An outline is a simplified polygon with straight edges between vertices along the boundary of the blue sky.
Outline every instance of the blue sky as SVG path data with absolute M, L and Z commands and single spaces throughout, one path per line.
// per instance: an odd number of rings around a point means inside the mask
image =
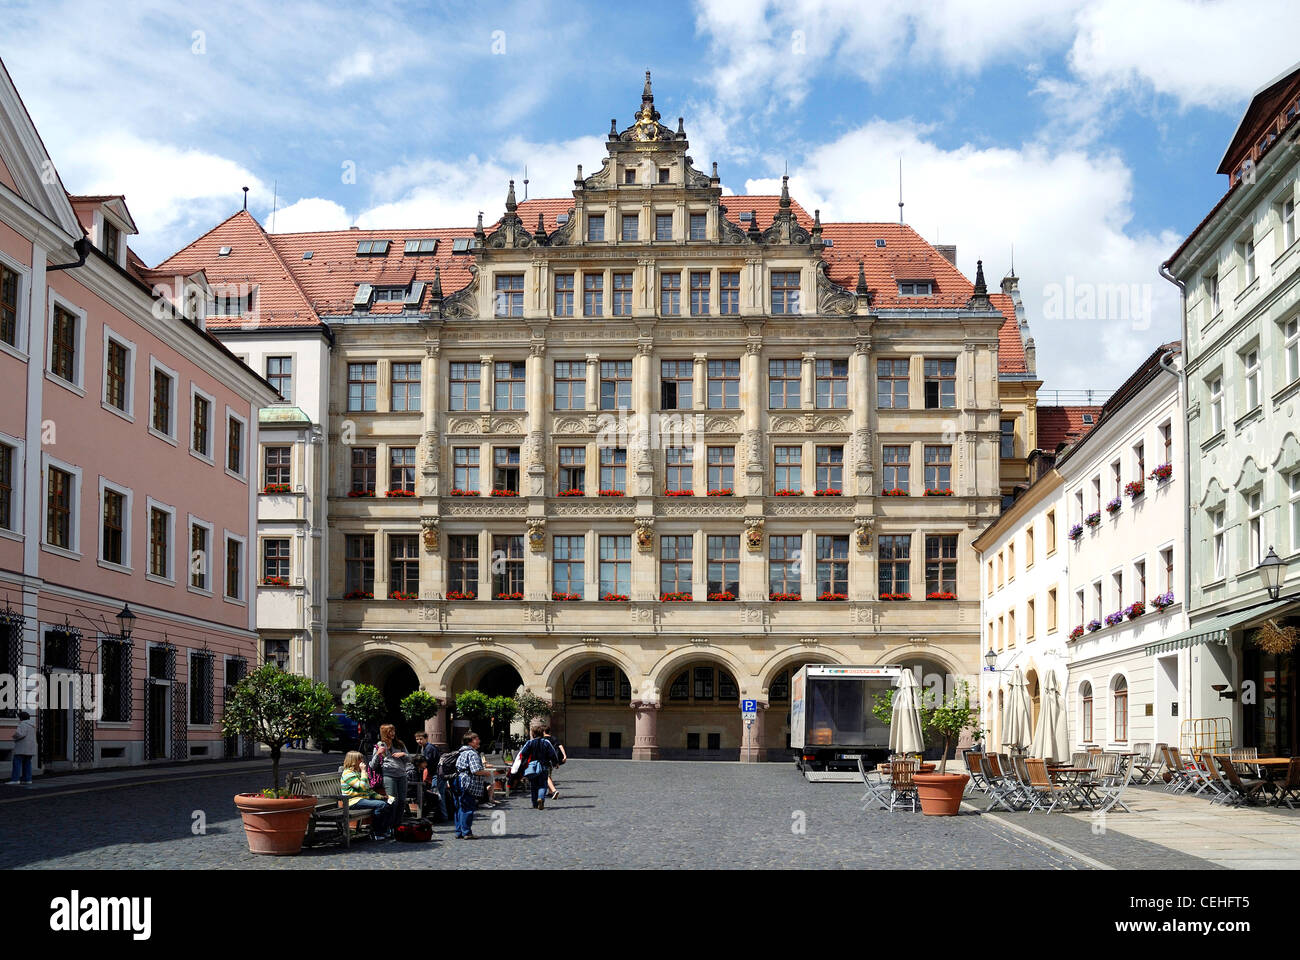
M 970 276 L 980 256 L 992 280 L 1007 272 L 1012 244 L 1046 389 L 1114 388 L 1155 344 L 1178 336 L 1177 299 L 1155 270 L 1225 189 L 1214 170 L 1252 91 L 1298 58 L 1285 30 L 1257 31 L 1249 24 L 1294 22 L 1287 0 L 1056 0 L 939 0 L 903 6 L 828 0 L 659 2 L 653 5 L 541 2 L 464 4 L 318 3 L 298 4 L 133 2 L 125 8 L 81 0 L 0 0 L 8 28 L 0 52 L 71 192 L 124 192 L 142 230 L 132 247 L 153 264 L 238 208 L 246 184 L 254 214 L 279 230 L 468 224 L 478 209 L 499 213 L 508 178 L 529 171 L 531 196 L 567 194 L 578 162 L 593 170 L 611 117 L 630 123 L 646 68 L 653 70 L 656 102 L 669 123 L 683 115 L 698 166 L 717 160 L 725 188 L 739 192 L 774 192 L 787 163 L 795 197 L 828 220 L 895 220 L 898 158 L 903 160 L 907 220 L 931 241 L 958 244 L 959 264 Z M 1081 288 L 1099 291 L 1093 309 L 1064 295 Z

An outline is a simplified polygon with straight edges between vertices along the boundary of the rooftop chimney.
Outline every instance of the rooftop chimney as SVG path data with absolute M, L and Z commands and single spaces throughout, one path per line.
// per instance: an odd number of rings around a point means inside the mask
M 934 249 L 948 261 L 951 265 L 956 266 L 956 245 L 942 244 L 935 244 Z

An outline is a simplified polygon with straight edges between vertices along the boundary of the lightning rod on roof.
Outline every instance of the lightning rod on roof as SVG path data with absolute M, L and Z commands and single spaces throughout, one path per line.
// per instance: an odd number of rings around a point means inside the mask
M 528 186 L 529 182 L 527 168 L 525 164 L 524 171 L 524 176 L 523 180 L 524 192 L 523 200 L 527 202 L 528 196 Z
M 275 218 L 278 196 L 278 180 L 273 181 L 273 204 L 270 221 L 270 232 L 275 233 Z
M 899 161 L 899 200 L 898 204 L 899 210 L 899 222 L 901 226 L 904 222 L 904 212 L 902 166 L 902 159 L 900 154 Z

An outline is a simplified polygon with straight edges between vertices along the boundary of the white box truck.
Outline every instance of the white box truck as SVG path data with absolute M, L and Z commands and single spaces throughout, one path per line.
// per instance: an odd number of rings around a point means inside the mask
M 894 687 L 904 668 L 896 665 L 852 666 L 811 664 L 803 666 L 791 680 L 790 743 L 799 769 L 808 780 L 838 779 L 832 774 L 851 771 L 856 779 L 857 759 L 861 754 L 870 762 L 885 760 L 889 752 L 889 726 L 879 721 L 872 713 L 875 696 Z

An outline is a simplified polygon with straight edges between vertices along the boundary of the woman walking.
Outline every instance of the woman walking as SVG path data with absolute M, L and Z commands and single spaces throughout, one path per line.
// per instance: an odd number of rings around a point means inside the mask
M 373 831 L 376 840 L 385 840 L 393 838 L 393 824 L 399 812 L 396 802 L 390 802 L 370 787 L 367 777 L 363 771 L 363 755 L 358 751 L 350 751 L 345 756 L 342 770 L 341 783 L 343 795 L 348 798 L 349 810 L 357 809 L 371 811 L 374 819 Z
M 530 731 L 531 739 L 523 745 L 519 755 L 522 761 L 524 775 L 530 782 L 533 808 L 540 810 L 544 807 L 551 768 L 559 762 L 559 756 L 549 740 L 544 737 L 545 728 L 539 723 L 532 726 Z
M 388 796 L 394 798 L 399 810 L 395 819 L 399 823 L 404 819 L 407 807 L 407 781 L 413 767 L 403 741 L 396 739 L 395 725 L 385 724 L 380 727 L 380 739 L 375 745 L 373 754 L 370 761 L 370 769 L 382 775 L 384 783 L 384 789 Z

